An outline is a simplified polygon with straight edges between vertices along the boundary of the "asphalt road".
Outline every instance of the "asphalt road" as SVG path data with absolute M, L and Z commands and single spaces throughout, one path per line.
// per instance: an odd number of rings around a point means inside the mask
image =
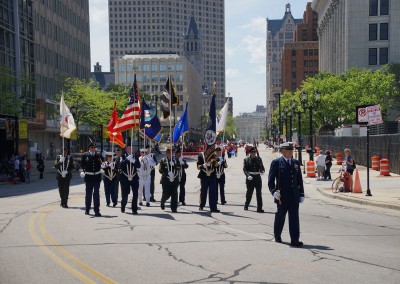
M 178 207 L 178 213 L 171 213 L 168 205 L 165 211 L 161 210 L 157 201 L 149 208 L 143 206 L 136 217 L 128 212 L 121 214 L 119 203 L 116 209 L 106 207 L 102 189 L 101 196 L 101 212 L 104 217 L 84 216 L 84 186 L 77 174 L 74 178 L 70 196 L 69 209 L 60 208 L 55 176 L 46 175 L 45 180 L 35 181 L 30 184 L 0 186 L 0 283 L 211 283 L 215 282 L 226 283 L 400 283 L 400 224 L 399 211 L 387 210 L 375 207 L 365 207 L 326 198 L 316 191 L 312 181 L 305 179 L 306 201 L 300 206 L 301 239 L 305 244 L 303 248 L 293 248 L 288 245 L 290 241 L 287 223 L 282 236 L 285 244 L 278 244 L 273 241 L 273 223 L 275 208 L 272 198 L 267 189 L 267 175 L 263 176 L 264 214 L 256 213 L 255 194 L 249 211 L 243 211 L 245 192 L 244 176 L 242 172 L 243 149 L 238 156 L 228 160 L 226 195 L 228 204 L 218 206 L 222 213 L 198 212 L 199 196 L 199 182 L 194 161 L 190 162 L 187 185 L 187 206 Z M 260 152 L 267 169 L 274 154 L 261 147 Z M 156 200 L 160 199 L 161 185 L 156 183 Z

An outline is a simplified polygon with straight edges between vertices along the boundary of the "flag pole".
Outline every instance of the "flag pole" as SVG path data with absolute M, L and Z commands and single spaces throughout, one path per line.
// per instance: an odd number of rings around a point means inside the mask
M 169 106 L 170 110 L 169 117 L 169 124 L 170 140 L 170 144 L 171 162 L 172 160 L 172 145 L 173 141 L 172 132 L 171 118 L 172 110 L 172 104 L 171 87 L 171 78 L 169 72 L 168 73 L 168 82 L 169 88 L 168 86 L 169 100 Z M 171 164 L 169 171 L 172 171 L 172 166 Z
M 225 127 L 222 138 L 222 144 L 224 145 L 224 140 L 226 128 L 226 121 L 225 123 Z M 230 93 L 228 93 L 227 103 L 229 101 Z M 225 149 L 225 146 L 223 146 L 224 147 Z

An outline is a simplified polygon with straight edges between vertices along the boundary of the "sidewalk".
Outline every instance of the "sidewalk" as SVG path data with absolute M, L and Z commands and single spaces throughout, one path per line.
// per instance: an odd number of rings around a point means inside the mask
M 356 166 L 359 173 L 360 180 L 362 191 L 362 193 L 347 193 L 341 192 L 337 193 L 333 193 L 331 187 L 334 179 L 339 175 L 338 173 L 341 166 L 336 165 L 336 160 L 334 160 L 334 164 L 331 169 L 332 181 L 317 181 L 316 178 L 304 177 L 304 181 L 309 181 L 321 194 L 327 197 L 355 203 L 365 205 L 380 207 L 389 209 L 400 210 L 400 175 L 391 173 L 391 176 L 380 176 L 380 172 L 370 169 L 369 174 L 369 186 L 372 196 L 366 196 L 367 190 L 367 168 L 359 165 Z M 353 181 L 355 180 L 356 172 L 353 173 Z

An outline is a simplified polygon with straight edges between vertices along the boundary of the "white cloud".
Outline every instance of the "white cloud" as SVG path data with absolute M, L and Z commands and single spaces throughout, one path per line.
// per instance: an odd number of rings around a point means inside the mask
M 225 70 L 225 74 L 227 78 L 235 78 L 240 77 L 240 71 L 237 69 L 232 68 L 228 68 Z
M 231 47 L 226 45 L 225 47 L 225 51 L 226 57 L 232 57 L 236 54 L 237 50 L 237 47 Z
M 242 41 L 241 45 L 244 50 L 250 55 L 250 58 L 249 63 L 253 63 L 257 64 L 266 60 L 266 45 L 265 38 L 263 37 L 258 37 L 250 35 L 247 35 Z
M 256 31 L 261 32 L 265 34 L 266 32 L 266 18 L 258 16 L 258 17 L 251 19 L 252 20 L 248 23 L 240 27 L 243 29 L 250 29 Z

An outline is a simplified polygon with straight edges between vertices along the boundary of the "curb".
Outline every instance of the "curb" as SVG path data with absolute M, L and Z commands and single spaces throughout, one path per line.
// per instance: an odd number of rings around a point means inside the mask
M 388 204 L 371 201 L 360 199 L 353 198 L 348 196 L 343 196 L 339 194 L 332 194 L 328 193 L 321 189 L 317 187 L 316 186 L 317 191 L 323 195 L 330 198 L 349 202 L 357 204 L 364 205 L 373 206 L 387 209 L 398 210 L 400 211 L 400 205 Z

